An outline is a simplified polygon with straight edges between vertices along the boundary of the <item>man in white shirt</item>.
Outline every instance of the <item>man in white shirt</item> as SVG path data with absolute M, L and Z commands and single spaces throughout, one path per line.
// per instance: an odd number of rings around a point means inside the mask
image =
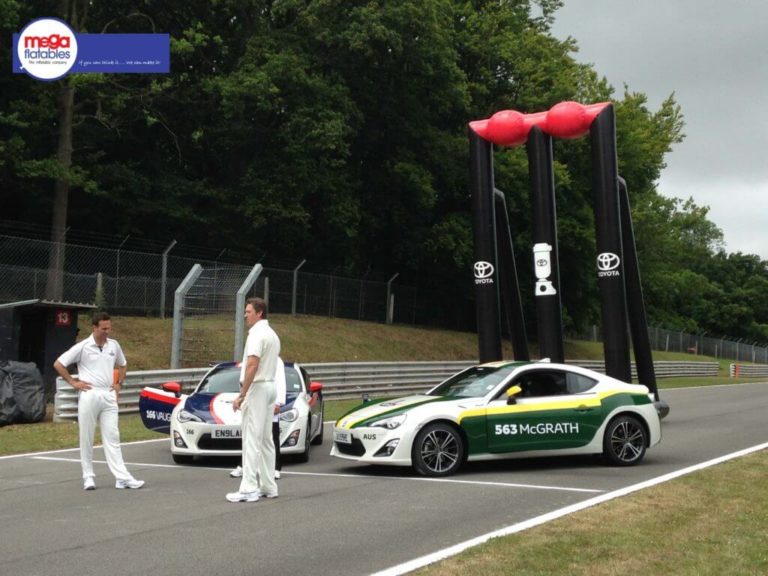
M 267 309 L 265 301 L 259 298 L 248 298 L 245 308 L 245 320 L 249 330 L 241 365 L 241 393 L 233 402 L 234 411 L 242 409 L 242 461 L 243 475 L 238 492 L 228 493 L 225 498 L 232 502 L 256 502 L 260 497 L 275 498 L 279 495 L 274 477 L 275 461 L 275 449 L 271 435 L 272 418 L 277 397 L 275 379 L 280 351 L 280 340 L 266 319 Z
M 128 471 L 123 460 L 120 444 L 117 396 L 125 378 L 127 362 L 119 343 L 107 337 L 111 330 L 111 318 L 105 311 L 94 315 L 92 321 L 92 334 L 63 353 L 54 363 L 54 368 L 60 376 L 78 391 L 78 415 L 81 463 L 85 490 L 95 490 L 93 464 L 93 447 L 97 419 L 100 424 L 104 450 L 108 466 L 116 480 L 115 487 L 119 489 L 138 489 L 144 485 L 144 481 L 136 480 Z M 73 364 L 77 364 L 77 378 L 73 377 L 66 368 Z M 117 365 L 118 378 L 114 376 Z

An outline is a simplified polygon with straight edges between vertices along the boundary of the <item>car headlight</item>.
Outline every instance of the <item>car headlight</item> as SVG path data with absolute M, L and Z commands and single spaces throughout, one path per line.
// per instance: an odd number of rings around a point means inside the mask
M 368 426 L 373 427 L 381 427 L 390 430 L 394 429 L 400 426 L 406 419 L 406 413 L 390 417 L 375 421 Z
M 183 423 L 192 421 L 195 422 L 203 422 L 203 420 L 198 416 L 186 410 L 181 410 L 178 414 L 177 418 L 179 422 Z
M 299 415 L 298 410 L 294 408 L 286 411 L 280 414 L 280 420 L 288 422 L 293 422 L 297 420 Z

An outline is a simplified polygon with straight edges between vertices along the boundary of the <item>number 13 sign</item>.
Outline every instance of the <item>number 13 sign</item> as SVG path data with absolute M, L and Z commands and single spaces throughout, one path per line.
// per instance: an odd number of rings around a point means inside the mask
M 72 320 L 70 312 L 65 310 L 56 311 L 55 318 L 55 322 L 56 326 L 70 326 Z

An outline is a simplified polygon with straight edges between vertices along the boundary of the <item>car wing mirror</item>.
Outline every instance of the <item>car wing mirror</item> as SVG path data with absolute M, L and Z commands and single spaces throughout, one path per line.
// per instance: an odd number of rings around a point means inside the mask
M 507 402 L 508 405 L 516 404 L 516 396 L 522 392 L 522 388 L 518 385 L 515 385 L 506 390 Z
M 310 393 L 314 393 L 322 391 L 323 387 L 323 386 L 320 382 L 312 381 L 314 382 L 310 382 L 310 384 L 309 389 Z
M 181 396 L 182 390 L 181 384 L 177 382 L 165 382 L 161 387 L 164 391 L 173 393 L 178 399 Z

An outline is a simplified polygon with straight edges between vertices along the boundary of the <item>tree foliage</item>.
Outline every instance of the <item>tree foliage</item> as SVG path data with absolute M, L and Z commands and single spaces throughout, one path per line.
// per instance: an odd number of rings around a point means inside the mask
M 549 32 L 561 0 L 240 0 L 143 2 L 120 0 L 108 3 L 0 0 L 0 25 L 7 37 L 34 17 L 57 16 L 64 5 L 82 33 L 168 32 L 171 36 L 172 70 L 169 75 L 76 75 L 48 84 L 20 75 L 0 76 L 0 178 L 7 214 L 20 221 L 51 223 L 55 181 L 67 183 L 70 193 L 66 224 L 99 232 L 221 246 L 278 262 L 296 262 L 305 257 L 316 266 L 360 275 L 371 269 L 383 279 L 399 271 L 400 281 L 438 289 L 446 301 L 462 305 L 472 297 L 469 275 L 473 256 L 469 197 L 467 123 L 505 109 L 536 113 L 568 99 L 588 103 L 612 100 L 616 108 L 619 170 L 628 183 L 650 321 L 673 327 L 767 339 L 768 301 L 766 263 L 755 256 L 723 252 L 721 232 L 694 201 L 665 198 L 655 189 L 669 151 L 684 138 L 682 112 L 671 94 L 656 111 L 649 109 L 645 95 L 624 89 L 620 98 L 595 69 L 576 60 L 577 44 L 571 39 L 560 41 Z M 579 328 L 600 321 L 594 267 L 594 239 L 588 141 L 582 139 L 555 142 L 555 169 L 564 315 L 568 327 Z M 527 160 L 523 149 L 498 149 L 494 155 L 496 184 L 506 195 L 528 317 L 532 316 L 532 260 Z M 74 90 L 72 164 L 64 165 L 57 156 L 61 86 Z M 10 68 L 10 53 L 3 48 L 0 65 Z

